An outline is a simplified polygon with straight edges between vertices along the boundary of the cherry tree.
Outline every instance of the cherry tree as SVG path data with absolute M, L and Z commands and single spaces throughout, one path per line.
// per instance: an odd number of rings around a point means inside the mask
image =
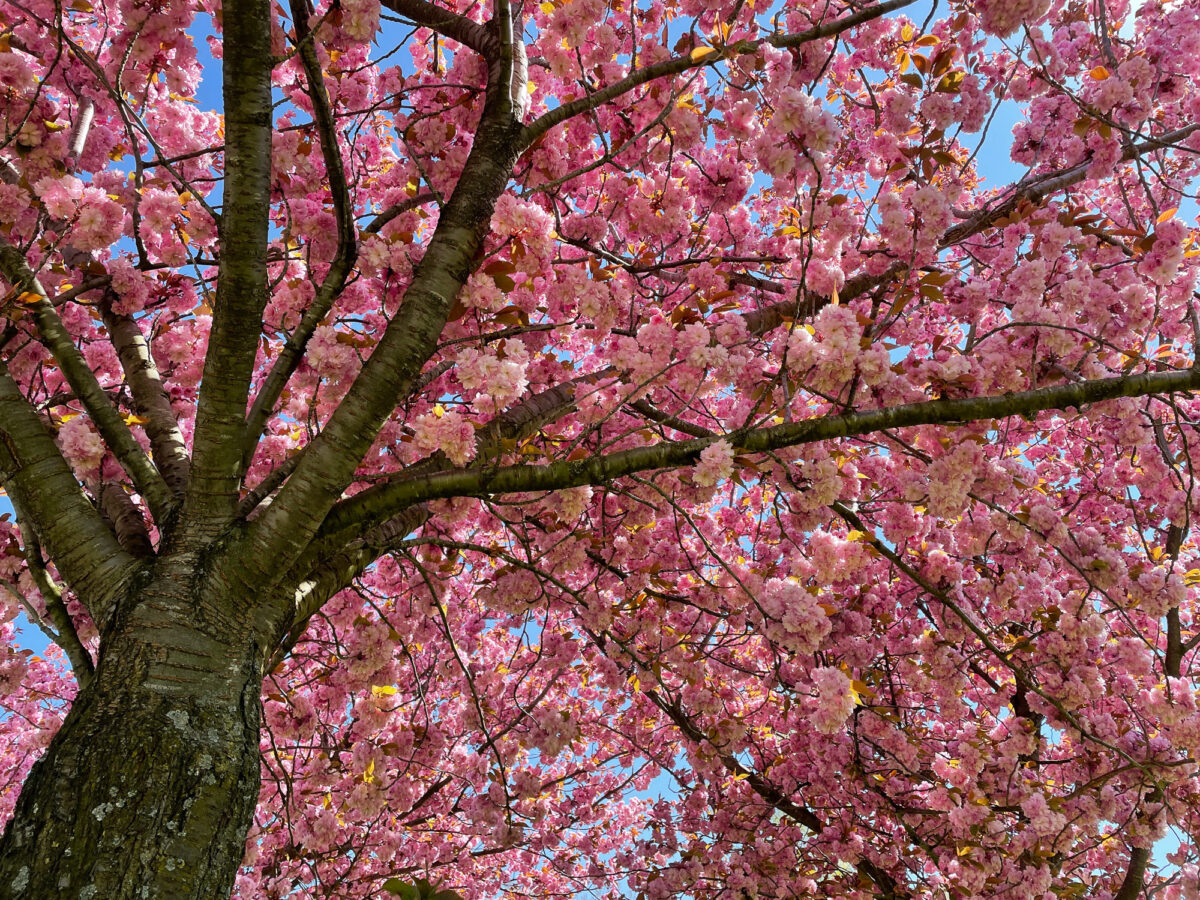
M 1200 379 L 1194 191 L 1200 172 L 1200 3 L 1190 0 L 986 0 L 980 2 L 693 0 L 332 0 L 0 0 L 0 475 L 14 514 L 0 522 L 1 896 L 18 898 L 717 897 L 955 898 L 1200 897 L 1199 549 L 1193 527 Z M 21 620 L 54 641 L 42 657 L 20 648 Z

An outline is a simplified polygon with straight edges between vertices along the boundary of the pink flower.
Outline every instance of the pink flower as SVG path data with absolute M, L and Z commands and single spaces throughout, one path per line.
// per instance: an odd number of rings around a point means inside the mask
M 831 667 L 820 667 L 812 670 L 811 677 L 818 693 L 816 710 L 810 715 L 810 720 L 816 729 L 825 734 L 834 734 L 842 729 L 856 705 L 851 679 L 839 669 Z
M 524 393 L 528 385 L 527 373 L 528 355 L 524 345 L 517 341 L 505 341 L 503 345 L 503 359 L 498 352 L 481 352 L 474 349 L 464 350 L 458 355 L 456 374 L 464 388 L 478 392 L 490 403 L 484 403 L 485 411 L 492 411 L 506 406 Z
M 84 476 L 98 475 L 100 463 L 105 453 L 105 447 L 100 437 L 91 427 L 89 421 L 80 416 L 74 416 L 62 424 L 58 432 L 58 443 L 66 459 Z
M 380 10 L 380 0 L 343 0 L 341 6 L 343 14 L 342 25 L 342 32 L 354 40 L 362 42 L 368 42 L 372 40 L 379 26 Z
M 123 230 L 125 214 L 124 209 L 110 198 L 101 189 L 89 187 L 84 189 L 78 216 L 71 232 L 71 242 L 78 250 L 91 251 L 104 249 L 110 246 L 120 238 Z
M 30 198 L 26 190 L 18 185 L 0 184 L 0 222 L 6 223 L 14 223 L 28 209 Z
M 67 219 L 74 215 L 78 206 L 78 202 L 83 196 L 83 184 L 79 179 L 69 175 L 59 177 L 47 176 L 39 180 L 33 185 L 34 191 L 41 200 L 48 214 L 55 219 Z
M 423 454 L 431 454 L 438 451 L 444 452 L 455 465 L 463 466 L 475 456 L 475 432 L 470 422 L 458 413 L 436 411 L 417 417 L 412 423 L 415 432 L 414 439 L 414 447 Z
M 338 382 L 348 379 L 356 368 L 358 360 L 351 346 L 338 340 L 338 332 L 331 326 L 319 326 L 314 332 L 309 344 L 306 355 L 308 362 L 322 377 Z
M 136 269 L 128 258 L 120 257 L 109 262 L 107 268 L 112 280 L 111 285 L 120 302 L 113 305 L 117 312 L 127 314 L 134 314 L 144 309 L 150 293 L 150 282 L 144 274 Z
M 1012 33 L 1025 22 L 1031 23 L 1045 13 L 1049 5 L 1049 0 L 988 0 L 977 4 L 977 12 L 984 30 L 999 37 L 1005 37 Z
M 700 486 L 715 486 L 719 482 L 730 477 L 733 470 L 733 449 L 727 440 L 721 440 L 708 446 L 701 451 L 700 459 L 693 471 L 693 480 Z

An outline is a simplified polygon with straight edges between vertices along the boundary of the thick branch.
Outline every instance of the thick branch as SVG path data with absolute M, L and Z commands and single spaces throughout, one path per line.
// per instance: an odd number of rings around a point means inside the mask
M 0 273 L 23 294 L 25 304 L 30 310 L 41 341 L 53 356 L 63 376 L 85 408 L 109 448 L 129 475 L 137 489 L 147 501 L 156 520 L 163 521 L 174 505 L 165 483 L 134 437 L 129 427 L 100 385 L 90 367 L 63 324 L 41 284 L 30 269 L 20 251 L 0 237 Z
M 117 313 L 112 308 L 112 295 L 106 291 L 100 307 L 104 322 L 120 363 L 137 413 L 146 420 L 144 424 L 155 462 L 168 488 L 174 495 L 181 496 L 186 489 L 190 467 L 190 460 L 185 442 L 169 398 L 162 381 L 149 345 L 136 321 L 130 315 Z
M 103 486 L 100 493 L 100 508 L 103 515 L 107 518 L 118 541 L 123 548 L 135 556 L 144 557 L 152 555 L 153 547 L 141 512 L 121 485 L 109 483 Z
M 324 278 L 302 319 L 281 349 L 248 414 L 244 440 L 242 466 L 248 468 L 264 427 L 288 380 L 298 366 L 310 338 L 330 310 L 343 289 L 356 260 L 358 251 L 352 204 L 338 141 L 336 125 L 322 70 L 307 22 L 308 14 L 303 0 L 290 0 L 299 56 L 305 69 L 308 94 L 311 100 L 337 224 L 337 248 Z
M 1135 900 L 1142 896 L 1146 869 L 1150 856 L 1150 849 L 1143 847 L 1133 847 L 1130 852 L 1130 857 L 1126 875 L 1118 891 L 1112 900 Z
M 117 594 L 135 569 L 135 559 L 124 551 L 86 497 L 47 429 L 5 368 L 0 362 L 0 477 L 15 506 L 25 511 L 27 521 L 59 571 L 98 624 L 104 623 Z
M 715 433 L 707 428 L 682 420 L 675 416 L 662 412 L 645 400 L 636 400 L 628 404 L 629 408 L 646 418 L 677 431 L 700 438 L 712 437 Z
M 498 53 L 498 43 L 495 37 L 486 27 L 452 11 L 423 0 L 381 0 L 384 7 L 418 25 L 429 28 L 458 42 L 489 59 Z
M 79 103 L 76 116 L 73 123 L 68 146 L 67 167 L 69 171 L 73 171 L 86 146 L 87 140 L 94 117 L 95 108 L 91 97 L 83 97 Z
M 739 452 L 762 452 L 826 440 L 856 436 L 887 429 L 936 424 L 955 424 L 1081 406 L 1112 399 L 1200 389 L 1200 368 L 1162 373 L 1150 373 L 1056 385 L 1040 389 L 992 396 L 937 400 L 816 418 L 771 427 L 731 433 L 723 437 Z M 633 473 L 695 464 L 703 450 L 720 437 L 665 443 L 571 461 L 442 472 L 373 487 L 340 503 L 330 513 L 323 529 L 330 532 L 387 518 L 409 505 L 439 498 L 553 490 L 604 483 Z
M 487 235 L 495 202 L 507 185 L 516 157 L 517 126 L 510 117 L 486 108 L 456 189 L 440 215 L 437 227 L 399 309 L 344 398 L 272 504 L 252 523 L 250 537 L 235 562 L 248 589 L 276 579 L 302 554 L 328 512 L 352 480 L 357 467 L 400 398 L 406 395 L 435 349 L 455 298 L 476 266 Z
M 190 461 L 177 421 L 147 343 L 131 316 L 113 312 L 114 294 L 106 290 L 99 304 L 103 319 L 123 370 L 137 413 L 147 419 L 146 428 L 155 465 L 172 495 L 181 495 L 186 486 Z M 92 122 L 95 106 L 86 97 L 80 104 L 79 115 L 73 128 L 69 161 L 82 153 Z M 108 275 L 86 280 L 50 299 L 55 308 L 89 291 L 110 285 L 111 279 Z M 60 248 L 64 261 L 73 267 L 83 269 L 94 260 L 94 255 L 68 245 Z M 0 166 L 0 180 L 12 184 L 18 183 L 21 173 L 6 163 Z M 69 223 L 54 221 L 48 224 L 52 230 L 62 233 Z M 168 524 L 160 521 L 160 528 Z
M 310 620 L 328 600 L 347 587 L 375 561 L 425 522 L 431 516 L 426 506 L 413 507 L 370 531 L 360 540 L 354 542 L 329 556 L 317 550 L 303 558 L 297 568 L 305 570 L 303 574 L 286 579 L 286 583 L 297 583 L 291 625 L 276 651 L 268 668 L 272 669 L 283 660 L 303 634 Z
M 224 205 L 220 226 L 221 255 L 213 317 L 197 407 L 192 475 L 185 503 L 185 528 L 207 533 L 217 530 L 231 519 L 237 506 L 242 467 L 242 449 L 247 398 L 261 331 L 261 320 L 267 297 L 267 250 L 271 179 L 271 25 L 273 17 L 269 0 L 237 0 L 224 7 L 224 64 L 222 68 L 225 121 L 225 162 Z
M 21 531 L 23 552 L 31 577 L 45 604 L 48 618 L 55 629 L 52 640 L 61 647 L 69 660 L 79 688 L 86 687 L 94 673 L 94 662 L 80 639 L 64 603 L 61 589 L 48 573 L 36 535 L 36 531 L 25 516 L 21 507 L 14 502 L 14 508 Z

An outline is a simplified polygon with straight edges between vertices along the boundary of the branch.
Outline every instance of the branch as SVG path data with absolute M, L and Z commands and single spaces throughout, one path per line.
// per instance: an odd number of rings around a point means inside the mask
M 1200 368 L 1159 373 L 1150 373 L 1071 383 L 1000 395 L 929 401 L 816 418 L 764 428 L 733 432 L 724 436 L 738 452 L 762 452 L 889 429 L 922 425 L 956 424 L 1086 405 L 1112 399 L 1200 389 Z M 568 460 L 539 465 L 521 465 L 440 472 L 373 487 L 339 503 L 328 516 L 322 530 L 330 532 L 387 518 L 409 505 L 440 498 L 558 490 L 576 486 L 600 484 L 638 472 L 693 465 L 703 450 L 721 438 L 714 437 L 662 443 L 572 461 Z
M 257 594 L 264 584 L 274 584 L 304 552 L 328 512 L 354 478 L 355 470 L 401 397 L 406 396 L 435 350 L 455 299 L 477 264 L 487 235 L 496 200 L 505 190 L 517 157 L 516 138 L 519 126 L 487 105 L 456 189 L 439 216 L 438 224 L 399 309 L 320 435 L 310 444 L 298 466 L 271 505 L 252 524 L 240 551 L 229 556 L 231 575 Z
M 164 521 L 173 509 L 174 502 L 161 476 L 147 457 L 123 418 L 99 384 L 93 372 L 59 317 L 45 291 L 18 249 L 0 236 L 0 272 L 23 296 L 23 303 L 30 311 L 41 341 L 53 356 L 62 374 L 89 414 L 103 438 L 148 504 L 156 520 Z
M 94 673 L 94 664 L 90 655 L 80 640 L 62 597 L 62 590 L 49 575 L 32 524 L 24 516 L 22 507 L 14 503 L 17 523 L 21 530 L 23 553 L 33 581 L 44 601 L 48 617 L 56 630 L 51 639 L 61 647 L 70 662 L 78 685 L 81 690 L 87 686 Z
M 242 449 L 247 399 L 262 326 L 262 313 L 267 300 L 267 249 L 270 202 L 272 110 L 271 83 L 272 60 L 270 31 L 273 17 L 269 0 L 244 0 L 224 11 L 223 97 L 225 116 L 225 164 L 224 205 L 219 229 L 221 249 L 212 324 L 202 375 L 194 431 L 192 476 L 185 501 L 184 530 L 211 533 L 231 520 L 237 505 L 242 467 Z
M 95 108 L 91 97 L 83 97 L 79 103 L 76 119 L 73 123 L 68 146 L 66 165 L 68 171 L 74 171 L 79 158 L 83 153 L 94 117 Z
M 417 208 L 427 203 L 433 202 L 437 199 L 433 193 L 424 192 L 392 205 L 378 214 L 364 230 L 365 233 L 372 234 L 377 233 L 389 222 L 401 214 Z
M 190 467 L 188 451 L 169 397 L 163 384 L 149 345 L 136 321 L 130 315 L 117 313 L 112 308 L 112 293 L 106 291 L 99 305 L 102 317 L 122 368 L 137 414 L 145 419 L 144 427 L 150 442 L 152 455 L 166 485 L 173 495 L 181 496 L 186 489 Z
M 982 208 L 958 224 L 946 230 L 939 241 L 939 249 L 946 249 L 980 233 L 1011 214 L 1024 203 L 1038 204 L 1050 196 L 1085 180 L 1091 163 L 1085 162 L 1068 169 L 1026 179 L 1011 186 L 1012 193 L 996 206 Z M 765 334 L 798 312 L 798 301 L 789 299 L 746 313 L 744 317 L 751 334 Z M 906 263 L 896 261 L 880 274 L 872 275 L 861 273 L 848 279 L 839 294 L 840 302 L 847 302 L 888 281 L 907 269 Z M 1200 129 L 1200 124 L 1193 125 L 1126 147 L 1122 159 L 1129 161 L 1154 150 L 1170 146 Z M 822 295 L 808 296 L 809 307 L 801 311 L 812 316 L 829 303 L 830 297 Z M 757 278 L 755 287 L 777 293 L 787 292 L 783 285 Z
M 499 50 L 495 36 L 486 27 L 452 11 L 423 0 L 381 0 L 384 7 L 418 25 L 433 30 L 462 44 L 490 60 Z
M 1150 849 L 1143 847 L 1135 847 L 1131 849 L 1129 862 L 1125 877 L 1118 892 L 1112 900 L 1136 900 L 1142 895 L 1145 874 L 1150 855 Z
M 508 409 L 475 433 L 476 459 L 482 461 L 502 453 L 506 442 L 519 441 L 534 434 L 546 424 L 557 420 L 575 409 L 575 390 L 578 385 L 597 380 L 613 372 L 607 369 L 596 373 L 589 373 L 525 398 L 522 402 Z M 364 530 L 373 530 L 369 523 L 359 527 L 352 526 L 339 530 L 322 528 L 317 539 L 305 554 L 305 558 L 331 558 L 350 548 L 356 552 L 378 546 L 376 556 L 360 560 L 363 568 L 387 550 L 377 539 L 364 538 Z M 398 472 L 395 481 L 453 470 L 453 465 L 443 452 L 438 452 Z M 289 459 L 269 475 L 242 503 L 245 508 L 253 496 L 265 490 L 269 493 L 290 474 L 290 469 L 282 474 L 277 483 L 270 485 L 265 484 L 291 463 Z M 261 497 L 256 497 L 255 504 L 261 502 Z
M 678 703 L 669 703 L 654 690 L 646 690 L 646 695 L 689 739 L 699 745 L 706 743 L 712 744 L 722 765 L 734 776 L 743 780 L 755 793 L 772 807 L 815 834 L 819 834 L 825 828 L 819 818 L 809 809 L 796 803 L 785 793 L 769 782 L 759 773 L 748 768 L 735 756 L 722 750 L 710 741 L 707 737 L 689 718 Z M 861 860 L 853 865 L 878 887 L 882 900 L 896 900 L 899 896 L 896 891 L 897 886 L 893 877 L 867 860 Z
M 187 449 L 152 355 L 139 327 L 130 316 L 115 313 L 112 308 L 114 296 L 111 291 L 105 291 L 100 302 L 101 314 L 125 376 L 137 413 L 147 419 L 146 428 L 154 461 L 171 495 L 181 495 L 186 486 L 190 464 Z M 81 154 L 89 132 L 94 110 L 92 102 L 86 98 L 81 102 L 79 116 L 72 131 L 71 152 L 75 157 Z M 50 298 L 55 308 L 89 291 L 111 285 L 111 278 L 107 275 L 83 281 L 75 287 Z M 75 268 L 85 269 L 95 258 L 90 254 L 68 245 L 61 248 L 64 261 Z M 0 161 L 0 180 L 12 184 L 18 183 L 21 173 L 5 161 Z M 48 227 L 59 233 L 64 232 L 70 223 L 52 221 Z
M 271 671 L 287 656 L 306 630 L 308 623 L 326 602 L 348 586 L 376 560 L 431 517 L 426 506 L 412 507 L 370 531 L 363 539 L 343 548 L 335 554 L 327 555 L 316 548 L 296 567 L 303 571 L 288 578 L 286 583 L 297 583 L 302 586 L 296 591 L 290 627 L 265 670 Z
M 134 558 L 123 550 L 83 492 L 43 422 L 0 361 L 0 478 L 15 507 L 24 511 L 26 520 L 66 581 L 91 614 L 94 621 L 102 627 L 119 594 L 137 566 Z
M 595 109 L 646 83 L 693 69 L 712 67 L 731 56 L 752 53 L 760 46 L 797 47 L 809 42 L 835 36 L 860 24 L 912 4 L 916 0 L 889 0 L 830 23 L 790 35 L 775 35 L 759 40 L 745 40 L 705 54 L 693 51 L 687 55 L 666 60 L 631 72 L 624 78 L 587 96 L 564 103 L 540 116 L 522 131 L 521 146 L 525 148 L 551 129 L 574 117 Z
M 337 249 L 312 302 L 280 351 L 248 414 L 244 438 L 242 461 L 243 470 L 250 465 L 262 431 L 287 382 L 299 364 L 308 342 L 341 293 L 358 254 L 352 203 L 337 135 L 336 125 L 322 70 L 313 42 L 314 38 L 307 24 L 308 13 L 303 0 L 290 0 L 298 52 L 306 74 L 308 94 L 311 100 L 337 224 Z
M 706 438 L 714 436 L 714 432 L 708 428 L 688 422 L 677 417 L 663 412 L 644 400 L 636 400 L 626 405 L 632 410 L 645 418 L 680 432 L 699 438 Z
M 239 504 L 237 512 L 238 518 L 245 518 L 285 482 L 298 465 L 306 447 L 302 447 L 271 470 L 242 500 Z
M 499 45 L 498 52 L 490 57 L 489 90 L 495 92 L 494 103 L 498 114 L 522 121 L 528 107 L 528 64 L 523 38 L 523 24 L 519 15 L 515 15 L 510 0 L 494 0 L 494 19 L 488 24 L 497 37 Z
M 100 509 L 103 516 L 107 518 L 120 545 L 127 551 L 137 557 L 147 557 L 153 555 L 153 546 L 140 511 L 120 484 L 107 483 L 100 490 Z

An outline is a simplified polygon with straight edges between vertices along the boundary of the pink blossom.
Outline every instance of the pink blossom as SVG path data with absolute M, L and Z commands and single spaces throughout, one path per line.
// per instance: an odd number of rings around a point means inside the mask
M 93 429 L 89 421 L 81 416 L 72 416 L 60 426 L 57 437 L 60 448 L 69 461 L 85 476 L 93 476 L 98 473 L 101 461 L 106 451 L 105 445 L 99 435 Z
M 810 720 L 815 728 L 823 734 L 835 734 L 841 731 L 856 705 L 855 699 L 850 678 L 839 669 L 831 667 L 817 667 L 812 670 L 811 677 L 817 692 L 817 704 L 810 716 Z
M 41 200 L 48 214 L 56 219 L 68 219 L 74 215 L 83 196 L 84 184 L 77 178 L 70 175 L 63 175 L 58 177 L 48 176 L 41 179 L 33 185 L 34 191 Z
M 445 453 L 455 465 L 464 465 L 475 456 L 475 432 L 470 422 L 457 412 L 428 413 L 417 417 L 413 420 L 414 436 L 414 447 L 424 455 L 440 451 Z
M 725 440 L 719 440 L 705 447 L 700 454 L 700 458 L 693 471 L 693 479 L 699 485 L 709 487 L 717 485 L 721 481 L 728 479 L 733 471 L 733 460 L 734 452 L 731 444 Z
M 1005 37 L 1011 34 L 1023 23 L 1031 24 L 1044 14 L 1049 5 L 1049 0 L 987 0 L 977 5 L 977 12 L 984 30 L 998 37 Z
M 356 41 L 368 42 L 372 40 L 379 26 L 380 6 L 379 0 L 342 0 L 342 32 Z

